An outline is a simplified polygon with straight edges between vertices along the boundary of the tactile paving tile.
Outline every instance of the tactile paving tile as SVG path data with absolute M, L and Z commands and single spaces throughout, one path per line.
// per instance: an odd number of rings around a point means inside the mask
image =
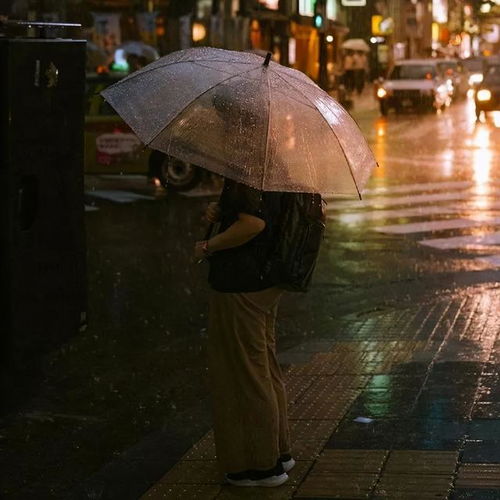
M 384 472 L 376 488 L 374 498 L 395 499 L 401 500 L 412 499 L 443 498 L 447 498 L 452 486 L 452 474 L 444 475 L 432 474 L 388 474 Z
M 166 484 L 159 482 L 141 497 L 141 500 L 155 500 L 166 499 L 171 500 L 176 499 L 183 500 L 190 499 L 211 500 L 216 498 L 222 488 L 218 485 L 206 485 L 170 484 Z
M 301 397 L 303 393 L 307 391 L 316 379 L 316 376 L 305 376 L 301 377 L 289 376 L 284 377 L 284 382 L 286 387 L 287 399 L 289 404 L 294 402 Z
M 378 474 L 352 473 L 334 473 L 318 474 L 310 473 L 297 491 L 295 498 L 335 498 L 364 499 L 369 498 L 371 492 L 377 480 Z
M 187 461 L 180 461 L 158 482 L 162 484 L 220 484 L 223 478 L 218 469 L 216 460 L 189 460 Z
M 352 389 L 348 395 L 343 395 L 339 394 L 337 398 L 330 398 L 323 400 L 319 399 L 308 403 L 300 403 L 290 406 L 288 414 L 289 418 L 293 419 L 314 420 L 339 420 L 346 414 L 359 392 L 355 392 Z
M 223 499 L 228 500 L 232 499 L 263 500 L 290 500 L 294 495 L 294 493 L 312 465 L 312 461 L 297 461 L 295 466 L 292 470 L 288 472 L 289 480 L 281 486 L 276 488 L 244 488 L 227 485 L 222 487 L 216 500 Z
M 384 474 L 439 474 L 450 475 L 454 473 L 458 459 L 458 451 L 431 451 L 425 450 L 421 451 L 405 450 L 396 450 L 391 452 L 384 469 Z
M 317 458 L 332 433 L 339 424 L 339 420 L 289 420 L 292 449 L 292 453 L 296 460 L 313 460 Z
M 316 378 L 304 393 L 302 397 L 298 399 L 297 403 L 312 403 L 318 400 L 326 400 L 333 402 L 340 398 L 350 397 L 352 394 L 356 394 L 368 384 L 369 377 L 355 376 L 322 376 Z
M 323 474 L 340 472 L 344 473 L 353 472 L 372 473 L 379 474 L 390 451 L 386 450 L 366 450 L 328 449 L 323 451 L 311 471 L 311 473 Z
M 216 460 L 216 454 L 214 436 L 213 431 L 210 431 L 196 443 L 191 448 L 180 460 Z
M 455 486 L 458 488 L 500 488 L 500 464 L 480 464 L 464 463 L 460 465 Z M 499 499 L 500 497 L 500 490 L 499 492 Z

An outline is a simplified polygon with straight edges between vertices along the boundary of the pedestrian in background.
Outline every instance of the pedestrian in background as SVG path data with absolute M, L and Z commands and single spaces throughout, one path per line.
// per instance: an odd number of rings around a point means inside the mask
M 347 50 L 345 54 L 343 59 L 344 81 L 344 85 L 348 95 L 350 95 L 354 91 L 355 87 L 355 70 L 354 51 Z
M 287 473 L 295 464 L 291 454 L 287 415 L 287 398 L 281 370 L 276 355 L 275 323 L 278 305 L 283 292 L 276 279 L 264 272 L 269 251 L 275 239 L 280 211 L 281 192 L 262 192 L 226 178 L 219 202 L 210 204 L 206 214 L 207 220 L 220 226 L 217 234 L 207 240 L 196 242 L 195 257 L 207 257 L 210 265 L 209 282 L 211 286 L 208 341 L 208 357 L 210 388 L 212 396 L 217 460 L 229 483 L 238 486 L 279 486 L 288 479 Z
M 354 76 L 355 88 L 358 95 L 362 93 L 364 88 L 366 77 L 367 62 L 367 58 L 365 53 L 361 51 L 355 51 L 353 57 L 353 64 Z

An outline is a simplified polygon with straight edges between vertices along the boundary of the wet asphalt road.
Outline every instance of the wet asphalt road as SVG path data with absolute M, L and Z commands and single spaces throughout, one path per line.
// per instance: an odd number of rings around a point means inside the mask
M 87 211 L 89 283 L 89 330 L 46 358 L 43 377 L 34 397 L 18 414 L 9 416 L 1 423 L 2 491 L 6 498 L 136 498 L 150 487 L 211 426 L 204 354 L 207 301 L 206 266 L 194 264 L 190 254 L 194 241 L 202 237 L 205 228 L 200 219 L 207 202 L 217 193 L 210 185 L 188 196 L 165 193 L 146 185 L 145 178 L 86 179 L 86 203 L 98 210 Z M 281 353 L 303 342 L 330 337 L 338 321 L 347 315 L 360 315 L 409 304 L 432 292 L 438 295 L 470 285 L 498 283 L 500 243 L 493 234 L 500 230 L 500 165 L 500 115 L 488 118 L 487 122 L 476 124 L 471 102 L 464 101 L 439 114 L 379 117 L 376 109 L 353 111 L 380 164 L 372 177 L 363 204 L 354 200 L 329 200 L 329 225 L 311 292 L 305 296 L 288 296 L 282 303 L 279 325 L 279 349 Z M 124 204 L 94 196 L 96 189 L 137 193 L 149 197 Z M 420 213 L 411 212 L 424 205 Z

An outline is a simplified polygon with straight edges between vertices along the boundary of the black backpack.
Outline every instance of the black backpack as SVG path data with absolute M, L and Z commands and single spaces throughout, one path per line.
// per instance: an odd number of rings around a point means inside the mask
M 268 258 L 268 271 L 281 288 L 295 292 L 304 292 L 308 289 L 316 263 L 325 228 L 325 214 L 321 195 L 310 193 L 282 193 L 280 216 L 273 236 L 274 240 Z

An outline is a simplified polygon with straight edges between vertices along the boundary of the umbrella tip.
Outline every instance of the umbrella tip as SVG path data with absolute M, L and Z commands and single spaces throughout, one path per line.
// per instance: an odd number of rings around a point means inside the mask
M 271 58 L 272 57 L 272 53 L 271 52 L 267 52 L 264 63 L 263 62 L 263 66 L 268 66 Z

